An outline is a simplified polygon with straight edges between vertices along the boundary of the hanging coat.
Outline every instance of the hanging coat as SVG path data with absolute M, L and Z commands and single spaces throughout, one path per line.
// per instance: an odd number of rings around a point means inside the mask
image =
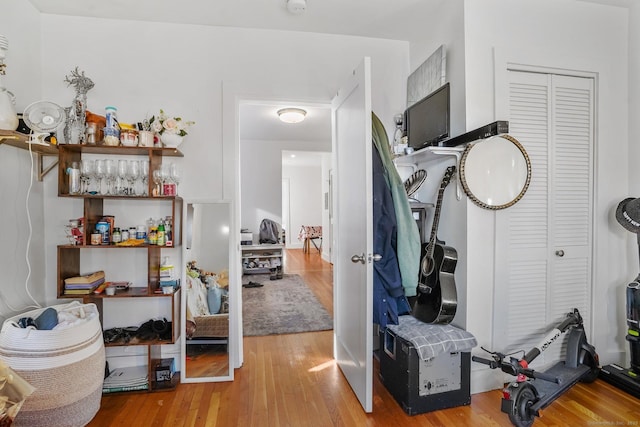
M 373 321 L 383 329 L 389 324 L 398 324 L 398 315 L 410 313 L 410 306 L 405 295 L 396 251 L 398 238 L 396 217 L 392 194 L 385 177 L 385 169 L 375 145 L 372 150 L 373 218 L 373 245 L 374 253 L 381 255 L 381 260 L 373 262 Z
M 406 297 L 412 297 L 417 295 L 417 286 L 419 275 L 419 269 L 421 253 L 421 241 L 417 225 L 413 217 L 404 185 L 392 160 L 387 135 L 383 125 L 377 116 L 372 112 L 373 141 L 378 151 L 385 170 L 385 177 L 392 195 L 396 218 L 398 235 L 397 250 L 398 261 L 404 289 Z

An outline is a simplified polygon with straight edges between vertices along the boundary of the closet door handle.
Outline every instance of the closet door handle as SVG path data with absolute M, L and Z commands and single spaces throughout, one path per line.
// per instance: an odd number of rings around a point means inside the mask
M 357 263 L 359 262 L 365 265 L 368 257 L 369 262 L 374 261 L 379 261 L 382 259 L 382 255 L 376 254 L 370 255 L 366 258 L 364 253 L 360 255 L 354 255 L 350 258 L 353 263 Z
M 559 257 L 563 257 L 565 254 L 563 250 L 557 250 L 556 252 L 555 250 L 555 255 Z

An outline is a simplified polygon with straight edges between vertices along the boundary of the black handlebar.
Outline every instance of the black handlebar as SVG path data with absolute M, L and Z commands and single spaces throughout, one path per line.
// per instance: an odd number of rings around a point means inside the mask
M 490 369 L 500 369 L 504 372 L 511 375 L 516 376 L 520 374 L 525 375 L 526 377 L 544 380 L 558 384 L 560 382 L 558 378 L 549 374 L 542 372 L 535 371 L 529 368 L 524 368 L 520 366 L 517 359 L 511 357 L 509 362 L 504 360 L 504 355 L 497 353 L 493 360 L 476 356 L 472 356 L 472 361 L 488 365 Z
M 472 360 L 475 362 L 481 363 L 487 365 L 492 369 L 496 369 L 496 368 L 500 367 L 500 365 L 497 361 L 493 360 L 491 360 L 476 356 L 472 356 Z

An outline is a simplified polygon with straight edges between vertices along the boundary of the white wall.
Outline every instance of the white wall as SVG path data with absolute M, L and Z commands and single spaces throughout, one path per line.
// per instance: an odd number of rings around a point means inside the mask
M 254 238 L 254 243 L 258 243 L 259 226 L 262 219 L 267 218 L 271 219 L 282 225 L 282 180 L 285 176 L 282 161 L 282 151 L 326 151 L 328 144 L 330 149 L 330 141 L 323 143 L 317 143 L 293 141 L 266 141 L 242 140 L 240 144 L 241 204 L 241 228 L 246 228 L 253 232 Z M 294 243 L 293 247 L 299 247 L 297 240 L 300 223 L 291 222 L 291 230 L 286 231 L 290 234 L 287 240 Z M 291 183 L 291 202 L 290 210 L 296 210 L 305 203 L 300 200 L 300 195 L 293 194 L 295 183 Z M 289 219 L 293 220 L 293 213 Z
M 629 44 L 628 48 L 629 68 L 629 117 L 638 117 L 640 114 L 640 81 L 637 77 L 640 73 L 640 24 L 640 2 L 630 2 L 629 29 Z M 640 143 L 629 144 L 628 169 L 629 167 L 629 185 L 630 185 L 628 197 L 640 197 L 640 169 L 638 165 L 637 159 L 640 159 Z M 638 141 L 640 137 L 640 120 L 629 120 L 629 141 Z M 633 271 L 638 268 L 636 261 L 633 256 L 629 256 L 630 262 L 629 268 Z M 635 239 L 631 238 L 629 251 L 637 251 L 637 246 Z
M 494 56 L 512 62 L 597 73 L 596 148 L 595 239 L 592 324 L 585 326 L 600 356 L 601 363 L 621 362 L 625 351 L 623 286 L 637 273 L 628 269 L 627 233 L 617 225 L 613 214 L 618 201 L 627 196 L 629 184 L 628 145 L 628 91 L 627 35 L 628 25 L 626 9 L 570 0 L 465 0 L 466 88 L 466 108 L 467 128 L 472 129 L 501 118 L 495 116 L 494 83 L 494 68 L 505 64 L 494 62 Z M 492 313 L 501 307 L 493 307 L 493 267 L 496 262 L 491 249 L 494 245 L 494 213 L 479 208 L 467 201 L 468 216 L 467 281 L 468 300 L 467 319 L 468 329 L 477 337 L 480 345 L 492 348 Z M 475 392 L 501 386 L 498 380 L 485 377 L 484 369 L 474 365 L 472 375 L 472 388 Z
M 27 204 L 27 192 L 31 183 L 31 158 L 29 152 L 0 144 L 0 199 L 3 203 L 0 207 L 0 222 L 3 226 L 3 233 L 0 246 L 0 269 L 3 273 L 0 277 L 0 322 L 10 315 L 26 311 L 27 306 L 34 304 L 27 292 L 25 285 L 36 301 L 42 304 L 45 300 L 45 271 L 43 190 L 43 186 L 35 177 Z M 21 113 L 28 104 L 41 99 L 41 44 L 40 15 L 29 2 L 17 2 L 10 0 L 0 0 L 0 33 L 8 39 L 9 47 L 5 61 L 7 74 L 1 77 L 5 87 L 16 96 L 15 112 Z M 31 216 L 32 238 L 29 242 L 29 227 L 28 216 Z M 59 218 L 54 225 L 62 230 L 63 218 Z M 47 158 L 46 163 L 52 162 L 52 158 Z
M 288 231 L 292 248 L 302 248 L 304 242 L 298 241 L 298 234 L 302 225 L 313 226 L 322 225 L 323 200 L 322 187 L 322 167 L 319 155 L 318 158 L 318 163 L 314 165 L 297 166 L 287 165 L 283 166 L 282 173 L 283 179 L 288 179 L 290 183 L 290 221 L 291 229 Z M 311 249 L 315 250 L 312 245 Z
M 281 193 L 282 183 L 282 156 L 279 144 L 268 141 L 260 141 L 258 142 L 242 142 L 240 147 L 241 165 L 241 228 L 250 230 L 253 234 L 254 243 L 259 243 L 259 227 L 263 218 L 271 219 L 282 226 L 282 197 Z
M 426 60 L 440 45 L 444 44 L 446 49 L 446 65 L 447 81 L 451 82 L 450 94 L 451 100 L 451 135 L 456 136 L 466 132 L 465 123 L 465 79 L 464 10 L 464 0 L 449 0 L 441 3 L 439 8 L 433 14 L 424 17 L 425 21 L 423 26 L 424 38 L 418 43 L 410 43 L 410 71 L 412 72 Z

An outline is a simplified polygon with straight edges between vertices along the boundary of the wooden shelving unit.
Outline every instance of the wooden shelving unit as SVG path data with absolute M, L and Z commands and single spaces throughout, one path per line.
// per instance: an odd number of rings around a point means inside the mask
M 284 271 L 284 258 L 283 256 L 284 244 L 262 244 L 258 245 L 242 245 L 241 248 L 242 252 L 243 274 L 266 274 L 270 272 L 270 267 L 266 267 L 262 268 L 258 267 L 250 268 L 245 266 L 245 262 L 254 262 L 263 261 L 268 262 L 274 258 L 278 259 L 281 267 Z
M 97 245 L 90 245 L 90 230 L 94 229 L 97 222 L 106 214 L 103 210 L 105 199 L 121 199 L 124 204 L 126 200 L 149 200 L 161 203 L 170 203 L 173 222 L 173 247 L 179 247 L 182 242 L 182 220 L 183 200 L 176 196 L 117 196 L 82 194 L 78 195 L 70 195 L 65 170 L 72 162 L 81 161 L 83 154 L 126 155 L 144 156 L 148 158 L 150 171 L 157 169 L 161 165 L 163 157 L 182 157 L 181 151 L 170 148 L 120 147 L 92 145 L 60 145 L 56 150 L 58 157 L 58 197 L 83 199 L 84 236 L 80 245 L 58 245 L 57 250 L 57 294 L 59 298 L 81 298 L 84 303 L 94 303 L 99 309 L 101 324 L 103 320 L 103 303 L 106 298 L 110 300 L 159 298 L 171 300 L 171 312 L 167 317 L 171 317 L 172 331 L 171 340 L 141 340 L 135 337 L 126 342 L 115 342 L 106 344 L 107 348 L 126 345 L 147 346 L 148 361 L 149 391 L 155 391 L 173 388 L 177 385 L 177 374 L 170 384 L 156 383 L 154 367 L 161 357 L 161 345 L 177 343 L 181 334 L 180 313 L 181 288 L 172 294 L 162 294 L 160 284 L 160 269 L 162 246 L 144 244 L 139 246 Z M 132 287 L 125 291 L 118 291 L 113 297 L 104 294 L 74 295 L 65 295 L 64 290 L 64 280 L 81 274 L 82 252 L 100 250 L 107 256 L 115 250 L 146 251 L 148 277 L 146 287 Z M 148 194 L 151 194 L 153 182 L 149 180 Z

